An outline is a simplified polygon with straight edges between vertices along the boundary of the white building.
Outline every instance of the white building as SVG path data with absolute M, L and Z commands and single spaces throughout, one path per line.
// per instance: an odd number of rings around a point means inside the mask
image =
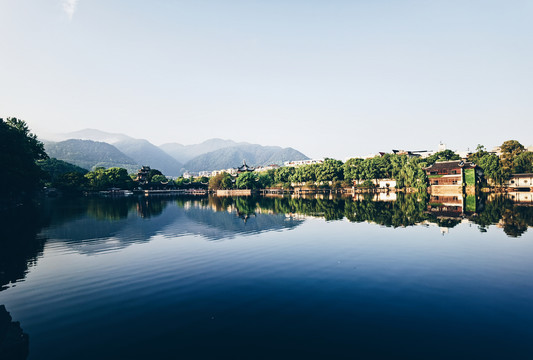
M 306 160 L 288 161 L 284 162 L 284 166 L 293 167 L 295 167 L 305 165 L 321 164 L 325 161 L 322 159 L 312 159 L 310 160 Z

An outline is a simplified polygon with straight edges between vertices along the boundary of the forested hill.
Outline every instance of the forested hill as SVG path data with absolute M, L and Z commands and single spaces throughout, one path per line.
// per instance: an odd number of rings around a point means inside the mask
M 198 156 L 185 164 L 184 168 L 190 171 L 211 171 L 232 168 L 241 165 L 244 159 L 251 166 L 256 166 L 274 164 L 283 164 L 284 161 L 305 160 L 309 158 L 293 148 L 283 148 L 275 146 L 265 146 L 250 144 L 237 146 L 224 148 Z
M 59 159 L 81 167 L 85 169 L 92 170 L 97 167 L 121 167 L 126 169 L 130 172 L 136 172 L 140 166 L 137 162 L 123 153 L 114 146 L 107 143 L 88 140 L 71 139 L 66 141 L 56 142 L 45 142 L 45 150 L 50 157 Z
M 47 143 L 46 148 L 50 156 L 90 169 L 96 166 L 113 167 L 124 167 L 130 172 L 136 172 L 139 166 L 146 165 L 159 170 L 167 176 L 179 176 L 185 171 L 208 171 L 238 167 L 244 159 L 248 164 L 253 166 L 273 164 L 281 164 L 285 161 L 309 159 L 304 154 L 292 148 L 283 148 L 276 146 L 265 146 L 226 139 L 213 138 L 198 144 L 184 145 L 177 143 L 169 143 L 157 146 L 144 139 L 136 139 L 124 134 L 106 132 L 95 129 L 86 129 L 77 132 L 52 135 L 52 139 L 63 140 L 55 143 Z

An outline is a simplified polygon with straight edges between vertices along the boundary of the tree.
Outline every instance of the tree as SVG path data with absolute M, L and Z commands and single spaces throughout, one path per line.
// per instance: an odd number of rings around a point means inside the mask
M 297 183 L 316 182 L 316 172 L 319 166 L 319 165 L 315 164 L 310 165 L 306 165 L 300 166 L 295 168 L 294 173 L 289 177 L 289 181 Z
M 513 161 L 513 173 L 532 173 L 533 171 L 533 152 L 525 151 L 516 156 Z
M 151 181 L 151 182 L 156 183 L 161 183 L 166 182 L 168 181 L 166 177 L 164 175 L 160 175 L 159 174 L 152 176 Z
M 481 158 L 489 154 L 483 145 L 478 144 L 476 148 L 476 152 L 468 156 L 468 160 L 473 163 L 478 164 Z
M 357 158 L 351 158 L 346 161 L 343 166 L 344 174 L 344 178 L 347 180 L 352 181 L 361 179 L 361 173 L 360 168 L 361 164 L 363 161 L 363 159 Z
M 268 172 L 263 172 L 258 175 L 258 179 L 259 187 L 263 189 L 266 188 L 270 187 L 274 182 L 273 174 L 272 174 Z
M 43 171 L 48 174 L 48 180 L 52 184 L 62 175 L 70 173 L 78 173 L 84 176 L 88 171 L 88 170 L 61 160 L 54 158 L 50 158 L 45 160 L 38 160 L 37 163 Z
M 503 143 L 500 147 L 502 153 L 501 158 L 502 162 L 502 166 L 506 171 L 513 172 L 513 165 L 514 159 L 524 151 L 524 146 L 516 140 L 508 140 Z
M 294 167 L 281 167 L 276 170 L 274 177 L 274 182 L 277 184 L 283 184 L 290 183 L 290 176 L 294 174 L 296 170 L 295 169 Z
M 74 194 L 79 193 L 86 189 L 88 183 L 88 179 L 82 173 L 78 172 L 70 172 L 68 173 L 63 173 L 55 177 L 51 185 L 56 188 L 67 194 Z
M 157 175 L 163 175 L 162 172 L 156 169 L 150 169 L 149 173 L 148 174 L 148 182 L 152 182 L 153 181 L 152 178 Z
M 4 172 L 0 178 L 0 187 L 3 192 L 0 206 L 11 206 L 16 202 L 29 200 L 34 193 L 40 186 L 41 181 L 45 178 L 45 174 L 36 163 L 37 160 L 43 160 L 48 158 L 43 145 L 29 129 L 25 122 L 16 118 L 7 118 L 5 122 L 0 118 L 0 161 Z
M 501 166 L 500 158 L 497 155 L 488 153 L 482 157 L 478 160 L 478 165 L 483 171 L 485 179 L 489 179 L 495 184 L 502 184 L 504 180 L 506 180 L 510 174 L 510 173 Z
M 328 158 L 326 158 L 322 164 L 320 164 L 316 170 L 316 179 L 319 183 L 332 181 L 343 180 L 344 178 L 343 164 L 342 161 Z
M 109 188 L 114 187 L 125 189 L 129 189 L 133 187 L 133 182 L 128 174 L 126 169 L 120 168 L 114 168 L 106 169 L 102 167 L 98 167 L 93 171 L 86 174 L 85 177 L 87 178 L 88 184 L 87 184 L 89 189 L 95 191 L 105 190 Z
M 452 151 L 452 150 L 447 149 L 440 152 L 438 152 L 432 155 L 425 159 L 425 163 L 426 162 L 428 166 L 438 161 L 443 161 L 460 160 L 460 156 Z
M 231 189 L 233 184 L 231 175 L 225 172 L 222 173 L 214 176 L 209 179 L 208 187 L 210 190 Z
M 242 189 L 252 189 L 257 188 L 257 175 L 252 172 L 246 172 L 239 174 L 239 175 L 236 180 L 236 184 L 237 188 Z

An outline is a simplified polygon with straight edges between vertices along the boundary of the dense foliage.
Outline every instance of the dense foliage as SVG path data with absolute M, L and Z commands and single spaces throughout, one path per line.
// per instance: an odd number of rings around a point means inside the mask
M 517 173 L 529 173 L 533 172 L 533 153 L 525 150 L 524 146 L 515 140 L 507 140 L 500 146 L 501 156 L 485 151 L 485 147 L 479 144 L 476 152 L 470 155 L 468 159 L 480 166 L 484 173 L 484 178 L 491 184 L 496 185 L 500 185 L 510 178 L 511 175 Z
M 88 140 L 71 139 L 65 141 L 54 143 L 46 143 L 46 151 L 50 157 L 57 158 L 86 169 L 93 170 L 99 167 L 109 168 L 110 167 L 119 167 L 127 169 L 128 172 L 135 172 L 141 165 L 126 155 L 114 146 L 103 142 L 99 142 Z
M 27 199 L 38 189 L 45 174 L 36 163 L 37 160 L 43 160 L 48 158 L 43 145 L 29 129 L 25 122 L 16 118 L 7 118 L 5 121 L 0 118 L 0 160 L 3 168 L 3 172 L 0 178 L 0 189 L 2 189 L 2 196 L 0 202 L 0 207 L 4 207 L 9 206 L 16 202 L 23 201 Z

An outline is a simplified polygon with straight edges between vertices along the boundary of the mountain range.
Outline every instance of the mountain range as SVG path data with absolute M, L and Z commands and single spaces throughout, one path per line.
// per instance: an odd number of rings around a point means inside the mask
M 94 129 L 87 129 L 79 131 L 48 136 L 49 140 L 43 140 L 47 153 L 52 157 L 69 162 L 84 168 L 91 170 L 98 166 L 110 167 L 115 166 L 124 167 L 130 172 L 134 172 L 143 164 L 159 170 L 168 176 L 178 176 L 187 171 L 193 172 L 226 169 L 238 166 L 245 160 L 248 165 L 255 166 L 274 164 L 281 164 L 285 161 L 309 159 L 304 154 L 292 148 L 283 148 L 276 146 L 264 146 L 260 145 L 221 139 L 209 139 L 199 144 L 189 145 L 184 145 L 177 143 L 169 143 L 157 146 L 144 139 L 136 139 L 123 134 L 105 132 Z

